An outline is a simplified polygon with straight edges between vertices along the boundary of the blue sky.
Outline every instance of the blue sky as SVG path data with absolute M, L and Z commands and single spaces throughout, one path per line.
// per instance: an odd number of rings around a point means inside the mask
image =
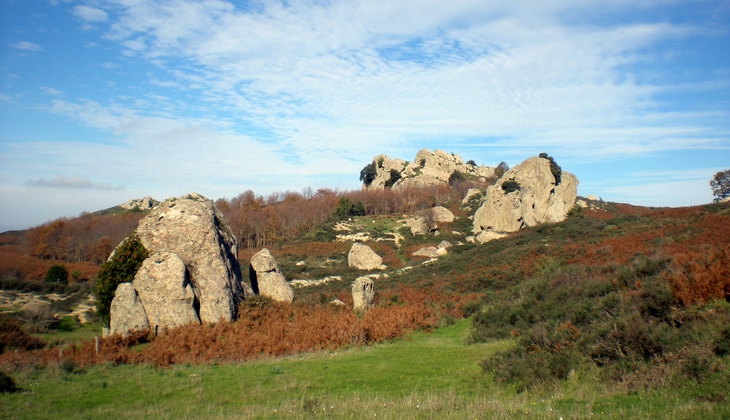
M 547 1 L 421 0 L 274 1 L 0 0 L 0 231 L 29 227 L 59 217 L 94 211 L 147 195 L 160 199 L 196 191 L 211 198 L 232 197 L 249 188 L 259 194 L 310 187 L 359 188 L 358 171 L 378 153 L 410 160 L 420 148 L 441 149 L 492 167 L 504 160 L 511 165 L 544 151 L 580 180 L 579 195 L 597 195 L 606 200 L 653 206 L 683 206 L 711 202 L 708 181 L 716 171 L 730 168 L 730 1 L 553 0 Z

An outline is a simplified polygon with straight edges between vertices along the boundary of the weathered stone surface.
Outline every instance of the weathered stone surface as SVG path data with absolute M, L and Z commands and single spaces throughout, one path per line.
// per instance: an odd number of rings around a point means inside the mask
M 135 276 L 132 285 L 136 292 L 147 316 L 148 325 L 155 334 L 164 334 L 168 329 L 192 323 L 201 323 L 196 310 L 196 298 L 187 276 L 184 262 L 175 254 L 164 252 L 158 252 L 153 254 L 145 260 Z
M 256 272 L 259 273 L 274 271 L 279 272 L 278 266 L 274 258 L 270 253 L 270 251 L 266 248 L 262 248 L 260 251 L 253 255 L 250 262 L 251 265 Z
M 160 203 L 148 196 L 141 199 L 131 199 L 122 204 L 118 206 L 122 208 L 128 210 L 143 210 L 143 211 L 152 209 L 156 205 Z
M 453 246 L 449 241 L 443 240 L 438 244 L 438 248 L 441 249 L 448 249 L 452 247 Z
M 368 246 L 360 243 L 354 243 L 348 254 L 348 263 L 349 267 L 361 270 L 373 270 L 380 269 L 382 265 L 383 259 Z
M 237 242 L 233 233 L 212 201 L 194 193 L 187 196 L 175 199 L 169 199 L 155 207 L 148 216 L 141 220 L 137 230 L 141 242 L 150 253 L 161 252 L 175 253 L 183 262 L 188 271 L 190 281 L 200 304 L 199 317 L 203 323 L 214 323 L 220 320 L 230 321 L 235 319 L 237 305 L 244 297 L 244 288 L 241 281 L 241 274 L 237 259 Z
M 442 206 L 436 206 L 430 210 L 431 214 L 431 218 L 434 222 L 441 223 L 452 223 L 455 219 L 454 215 L 451 211 L 446 208 Z
M 469 204 L 470 200 L 475 199 L 475 200 L 481 197 L 482 195 L 482 191 L 476 188 L 470 188 L 467 192 L 463 200 L 462 201 L 462 206 L 466 206 Z
M 412 235 L 424 235 L 430 232 L 432 228 L 436 228 L 434 224 L 429 222 L 425 217 L 419 216 L 415 216 L 417 217 L 406 219 L 406 225 L 410 228 Z
M 439 257 L 447 255 L 449 252 L 447 248 L 438 248 L 436 251 L 436 255 Z
M 259 293 L 262 296 L 268 297 L 276 301 L 292 303 L 294 295 L 293 291 L 283 274 L 271 271 L 273 272 L 267 272 L 257 273 L 257 277 Z
M 110 312 L 111 317 L 110 322 L 109 335 L 117 334 L 128 335 L 130 331 L 145 330 L 149 330 L 149 325 L 145 311 L 134 288 L 131 283 L 120 283 L 117 288 L 113 299 L 111 303 Z
M 362 277 L 358 277 L 353 284 L 352 289 L 352 293 L 354 306 L 354 310 L 359 311 L 365 311 L 373 307 L 374 293 L 374 280 L 369 276 L 364 276 Z
M 414 254 L 411 255 L 418 257 L 433 258 L 437 258 L 438 256 L 437 252 L 437 248 L 433 246 L 429 246 L 422 248 L 412 253 Z
M 525 226 L 533 226 L 544 223 L 555 223 L 564 220 L 568 212 L 575 203 L 577 191 L 578 180 L 570 173 L 562 171 L 560 184 L 556 185 L 556 180 L 550 170 L 550 160 L 538 157 L 532 157 L 506 172 L 495 185 L 488 187 L 485 200 L 474 216 L 474 232 L 480 242 L 492 239 L 506 233 L 514 232 Z M 517 181 L 521 186 L 521 190 L 505 193 L 501 187 L 505 181 Z M 498 235 L 482 234 L 485 230 Z
M 263 248 L 253 256 L 250 262 L 249 269 L 249 276 L 251 280 L 253 291 L 261 296 L 265 296 L 277 301 L 292 303 L 294 294 L 290 284 L 286 281 L 285 277 L 281 273 L 275 260 L 267 248 Z

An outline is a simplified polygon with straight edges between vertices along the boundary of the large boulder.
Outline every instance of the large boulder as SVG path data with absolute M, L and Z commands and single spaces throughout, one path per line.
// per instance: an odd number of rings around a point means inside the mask
M 108 334 L 122 334 L 124 337 L 133 331 L 148 330 L 150 326 L 149 325 L 146 314 L 138 295 L 131 283 L 120 283 L 117 288 L 110 307 L 110 324 Z
M 382 265 L 383 259 L 368 246 L 360 243 L 355 242 L 352 246 L 348 254 L 348 263 L 349 267 L 361 270 L 370 270 L 383 269 Z
M 455 218 L 453 213 L 445 207 L 441 206 L 436 206 L 430 210 L 431 216 L 432 221 L 439 223 L 450 223 L 454 222 Z
M 565 219 L 568 212 L 576 202 L 578 179 L 573 175 L 562 170 L 558 180 L 551 170 L 551 161 L 541 157 L 532 157 L 506 172 L 493 186 L 489 186 L 483 203 L 474 216 L 474 230 L 477 240 L 482 242 L 500 237 L 507 233 L 514 232 L 526 226 L 534 226 L 544 223 L 556 223 Z M 507 193 L 502 187 L 507 182 L 519 184 L 519 189 Z
M 262 296 L 268 297 L 276 301 L 292 303 L 294 294 L 290 285 L 281 273 L 275 260 L 267 248 L 263 248 L 252 257 L 249 267 L 249 273 L 253 290 L 256 293 Z
M 369 276 L 364 276 L 356 279 L 352 287 L 353 306 L 355 311 L 366 311 L 374 306 L 374 284 L 373 279 Z
M 199 319 L 205 323 L 214 323 L 220 320 L 228 321 L 235 320 L 237 305 L 244 297 L 244 289 L 242 285 L 240 269 L 237 259 L 237 242 L 232 231 L 225 222 L 222 215 L 215 207 L 213 201 L 194 193 L 187 196 L 175 199 L 169 199 L 155 207 L 148 216 L 141 220 L 137 229 L 137 234 L 145 247 L 150 253 L 165 252 L 176 254 L 185 265 L 190 283 L 199 302 Z
M 187 275 L 184 263 L 176 254 L 165 252 L 156 252 L 146 259 L 136 274 L 132 283 L 146 314 L 149 327 L 156 334 L 164 334 L 167 329 L 193 323 L 201 323 L 196 310 L 197 300 Z

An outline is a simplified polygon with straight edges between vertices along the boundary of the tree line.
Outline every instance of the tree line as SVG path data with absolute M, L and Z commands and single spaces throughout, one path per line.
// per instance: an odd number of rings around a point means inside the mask
M 412 214 L 419 210 L 446 203 L 460 201 L 468 188 L 475 186 L 473 182 L 468 181 L 450 185 L 433 186 L 395 190 L 388 188 L 381 190 L 341 190 L 324 188 L 316 190 L 308 188 L 300 192 L 285 191 L 272 193 L 267 196 L 259 195 L 250 190 L 246 191 L 231 199 L 221 198 L 214 203 L 232 229 L 242 248 L 257 248 L 291 240 L 333 218 L 340 198 L 346 197 L 353 203 L 361 203 L 365 215 L 380 216 Z M 60 218 L 29 229 L 25 232 L 24 247 L 27 254 L 43 259 L 100 264 L 106 260 L 114 248 L 135 229 L 145 213 L 132 212 L 113 215 L 84 213 L 74 218 Z

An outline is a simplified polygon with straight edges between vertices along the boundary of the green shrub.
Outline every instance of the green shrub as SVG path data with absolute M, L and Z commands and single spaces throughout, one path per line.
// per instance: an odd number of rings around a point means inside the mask
M 19 389 L 16 384 L 12 377 L 0 370 L 0 392 L 5 393 L 11 393 L 19 391 Z
M 477 166 L 476 162 L 473 160 L 469 160 L 465 163 L 468 165 L 473 166 Z
M 458 171 L 454 171 L 450 176 L 448 180 L 449 185 L 453 186 L 466 180 L 465 176 L 460 172 Z
M 575 204 L 570 210 L 567 214 L 568 217 L 579 218 L 581 218 L 585 216 L 585 209 L 577 204 Z
M 468 317 L 476 313 L 481 309 L 482 305 L 480 302 L 476 301 L 471 301 L 473 302 L 468 302 L 462 305 L 462 313 L 464 317 Z
M 56 327 L 56 330 L 63 331 L 72 331 L 78 327 L 78 323 L 75 317 L 71 316 L 63 316 L 59 322 Z
M 74 361 L 70 359 L 65 359 L 59 363 L 59 369 L 64 373 L 68 374 L 73 373 L 76 369 L 76 365 Z
M 339 200 L 338 204 L 333 213 L 333 217 L 338 220 L 346 219 L 350 217 L 357 216 L 365 216 L 365 209 L 363 203 L 359 201 L 355 204 L 352 203 L 348 196 L 342 196 Z
M 391 188 L 396 182 L 402 178 L 401 174 L 398 170 L 394 169 L 391 169 L 389 179 L 386 181 L 385 186 L 387 188 Z
M 513 180 L 508 180 L 502 183 L 502 188 L 504 192 L 508 194 L 515 191 L 519 191 L 521 190 L 521 186 L 517 181 Z
M 97 278 L 93 288 L 93 293 L 96 298 L 97 313 L 105 326 L 109 325 L 110 310 L 111 302 L 117 287 L 120 283 L 131 282 L 143 262 L 148 256 L 148 252 L 144 247 L 136 234 L 132 234 L 123 241 L 115 250 L 112 257 L 107 261 L 103 263 L 98 273 Z
M 369 186 L 376 177 L 377 175 L 377 169 L 374 163 L 370 163 L 361 170 L 359 179 L 363 182 L 365 186 Z
M 44 277 L 44 282 L 49 283 L 53 283 L 65 285 L 68 284 L 68 272 L 64 265 L 60 264 L 55 264 L 49 268 Z

